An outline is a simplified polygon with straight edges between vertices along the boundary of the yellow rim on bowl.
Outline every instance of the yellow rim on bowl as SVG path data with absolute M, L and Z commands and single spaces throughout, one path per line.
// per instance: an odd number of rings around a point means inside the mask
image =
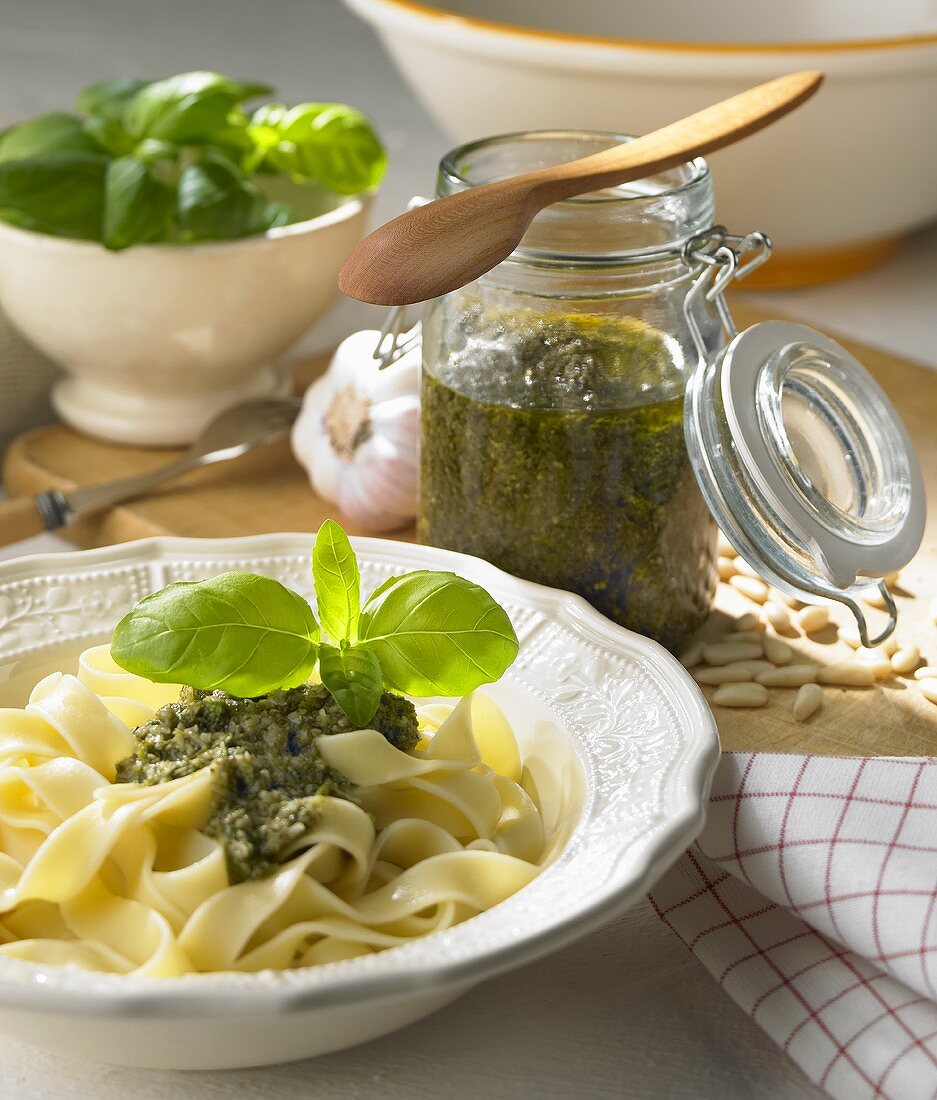
M 489 32 L 568 43 L 675 52 L 779 53 L 872 50 L 937 44 L 937 32 L 879 38 L 806 42 L 759 43 L 743 42 L 708 43 L 702 42 L 662 41 L 591 35 L 529 27 L 459 14 L 415 0 L 377 0 L 381 3 L 434 19 L 459 22 L 474 29 Z

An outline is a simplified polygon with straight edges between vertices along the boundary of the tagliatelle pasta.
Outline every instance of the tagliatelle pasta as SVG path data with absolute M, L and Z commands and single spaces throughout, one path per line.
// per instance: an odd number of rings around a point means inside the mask
M 169 977 L 189 972 L 306 966 L 378 951 L 450 927 L 502 901 L 530 882 L 561 842 L 559 812 L 541 801 L 556 785 L 542 770 L 525 768 L 512 727 L 492 699 L 477 692 L 451 708 L 432 703 L 419 711 L 423 741 L 413 753 L 400 752 L 375 730 L 358 730 L 319 738 L 319 750 L 327 763 L 354 783 L 356 801 L 317 795 L 315 824 L 297 839 L 274 875 L 230 886 L 222 845 L 201 832 L 209 813 L 213 781 L 209 768 L 152 787 L 115 782 L 115 764 L 134 750 L 133 728 L 150 720 L 157 708 L 179 697 L 179 686 L 153 684 L 118 668 L 103 645 L 82 653 L 77 677 L 53 672 L 36 686 L 25 709 L 0 709 L 0 956 L 99 970 Z

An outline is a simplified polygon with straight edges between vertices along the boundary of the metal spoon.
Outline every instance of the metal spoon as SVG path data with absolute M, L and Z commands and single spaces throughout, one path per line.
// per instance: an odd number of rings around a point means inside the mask
M 54 530 L 82 517 L 108 508 L 116 504 L 142 495 L 151 489 L 195 468 L 234 458 L 280 437 L 289 431 L 301 407 L 298 399 L 272 399 L 255 401 L 235 406 L 217 416 L 183 455 L 174 461 L 151 471 L 105 483 L 78 488 L 66 494 L 54 489 L 29 497 L 17 498 L 0 504 L 0 546 L 46 531 Z
M 453 291 L 480 277 L 513 252 L 536 214 L 552 203 L 645 177 L 739 141 L 790 112 L 814 94 L 824 77 L 819 71 L 792 73 L 748 90 L 658 130 L 590 156 L 464 190 L 413 209 L 372 232 L 351 253 L 340 272 L 339 287 L 347 296 L 371 303 L 396 306 L 420 302 Z

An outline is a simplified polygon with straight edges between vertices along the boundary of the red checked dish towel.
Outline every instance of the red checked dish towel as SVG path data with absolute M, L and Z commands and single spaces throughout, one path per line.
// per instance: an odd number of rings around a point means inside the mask
M 650 899 L 659 916 L 691 949 L 725 990 L 821 1088 L 837 1100 L 883 1097 L 900 1100 L 937 1097 L 937 759 L 870 759 L 734 753 L 723 755 L 714 782 L 707 822 L 700 839 L 657 884 Z

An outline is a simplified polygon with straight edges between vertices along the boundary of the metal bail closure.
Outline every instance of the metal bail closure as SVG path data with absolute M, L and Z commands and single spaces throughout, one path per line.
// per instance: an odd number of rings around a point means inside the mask
M 925 519 L 925 493 L 920 467 L 906 430 L 887 396 L 858 361 L 839 344 L 809 327 L 783 320 L 759 323 L 733 337 L 724 349 L 699 365 L 688 385 L 685 424 L 687 444 L 704 497 L 724 532 L 742 556 L 780 590 L 810 602 L 838 601 L 852 610 L 864 645 L 878 644 L 894 630 L 896 605 L 882 577 L 905 566 L 921 544 Z M 884 599 L 890 622 L 872 638 L 859 598 L 875 587 Z

